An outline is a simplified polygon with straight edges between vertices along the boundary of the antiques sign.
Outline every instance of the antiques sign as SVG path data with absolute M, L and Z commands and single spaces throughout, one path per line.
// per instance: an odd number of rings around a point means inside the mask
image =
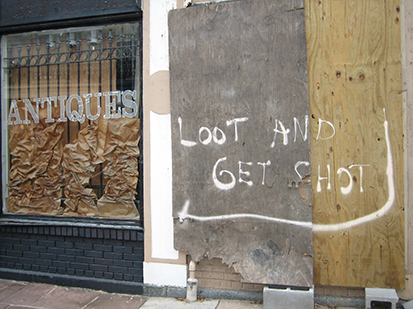
M 85 120 L 85 115 L 88 120 L 95 120 L 100 117 L 101 105 L 101 96 L 105 101 L 105 113 L 103 116 L 104 119 L 112 119 L 124 117 L 132 118 L 136 117 L 138 110 L 137 104 L 134 100 L 136 99 L 136 91 L 127 90 L 125 91 L 115 91 L 91 94 L 83 94 L 83 98 L 77 94 L 70 95 L 68 99 L 66 96 L 39 98 L 32 99 L 35 105 L 28 99 L 23 99 L 22 103 L 25 117 L 23 121 L 21 117 L 17 100 L 12 100 L 10 105 L 7 124 L 10 125 L 30 124 L 29 114 L 35 123 L 39 123 L 39 106 L 46 109 L 47 113 L 47 117 L 44 123 L 52 123 L 56 121 L 52 116 L 53 112 L 53 108 L 59 108 L 59 115 L 58 122 L 66 122 L 69 117 L 69 121 L 83 123 Z M 91 113 L 92 98 L 97 102 L 92 104 L 97 113 Z M 71 108 L 73 104 L 77 109 Z M 122 102 L 122 107 L 120 106 Z

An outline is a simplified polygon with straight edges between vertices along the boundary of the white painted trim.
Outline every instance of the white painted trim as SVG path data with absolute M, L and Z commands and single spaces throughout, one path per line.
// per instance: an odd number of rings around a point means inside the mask
M 176 0 L 151 0 L 150 5 L 150 62 L 149 60 L 150 76 L 159 71 L 169 70 L 169 50 L 168 27 L 168 12 L 177 7 Z
M 187 277 L 187 265 L 159 263 L 145 262 L 143 263 L 144 281 L 145 284 L 150 284 L 160 286 L 171 286 L 186 287 Z
M 151 258 L 172 259 L 177 260 L 179 257 L 179 252 L 174 249 L 172 203 L 172 156 L 171 133 L 171 121 L 170 114 L 161 115 L 150 111 L 150 174 L 151 218 L 151 233 L 152 237 L 151 242 L 152 251 Z
M 8 113 L 8 106 L 7 93 L 8 84 L 7 75 L 3 69 L 1 73 L 1 87 L 2 95 L 1 100 L 2 110 L 2 126 L 1 124 L 2 130 L 2 153 L 1 157 L 2 169 L 2 178 L 3 210 L 4 213 L 8 212 L 7 207 L 8 188 L 7 186 L 9 177 L 8 176 L 9 166 L 8 153 L 9 155 L 8 138 L 8 127 L 7 123 Z M 1 55 L 3 55 L 2 62 L 2 69 L 6 66 L 5 64 L 4 55 L 7 55 L 7 37 L 3 35 L 1 42 Z

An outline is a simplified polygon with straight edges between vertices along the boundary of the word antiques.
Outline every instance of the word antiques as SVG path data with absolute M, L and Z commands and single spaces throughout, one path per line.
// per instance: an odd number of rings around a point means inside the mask
M 46 108 L 47 115 L 45 121 L 47 123 L 52 123 L 56 121 L 52 116 L 52 104 L 56 109 L 59 105 L 59 117 L 57 121 L 66 123 L 67 119 L 74 122 L 84 123 L 85 117 L 89 120 L 95 120 L 100 117 L 101 107 L 101 97 L 105 97 L 105 112 L 103 116 L 104 119 L 111 119 L 125 117 L 132 118 L 136 117 L 138 110 L 138 106 L 136 102 L 136 91 L 127 90 L 123 91 L 115 91 L 91 94 L 83 94 L 83 99 L 79 94 L 74 94 L 69 97 L 65 96 L 38 98 L 32 99 L 36 106 L 34 107 L 30 99 L 23 99 L 24 107 L 24 120 L 22 120 L 19 110 L 18 101 L 11 100 L 8 117 L 7 125 L 13 125 L 30 124 L 29 113 L 35 123 L 39 123 L 39 108 Z M 92 114 L 91 107 L 91 98 L 96 97 L 96 105 L 94 114 Z M 74 105 L 77 109 L 73 108 Z

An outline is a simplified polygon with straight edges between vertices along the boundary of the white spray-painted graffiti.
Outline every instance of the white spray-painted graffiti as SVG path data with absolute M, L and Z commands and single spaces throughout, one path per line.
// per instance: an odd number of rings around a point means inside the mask
M 224 220 L 232 219 L 251 218 L 256 219 L 276 222 L 281 223 L 290 224 L 307 228 L 311 228 L 313 223 L 309 222 L 297 221 L 271 217 L 261 215 L 251 214 L 234 214 L 214 216 L 201 216 L 191 215 L 188 213 L 189 209 L 190 201 L 186 201 L 182 209 L 178 214 L 179 221 L 182 222 L 186 219 L 190 219 L 203 222 L 207 221 Z
M 313 224 L 313 232 L 323 232 L 336 231 L 348 229 L 361 224 L 373 221 L 383 216 L 391 209 L 394 204 L 395 200 L 395 188 L 394 177 L 393 160 L 391 148 L 388 124 L 386 117 L 385 109 L 383 109 L 384 113 L 385 119 L 383 124 L 385 132 L 385 137 L 387 152 L 387 165 L 386 170 L 388 193 L 388 198 L 385 204 L 376 211 L 374 212 L 356 219 L 340 223 L 334 224 Z M 362 176 L 362 167 L 360 166 L 360 173 Z M 360 183 L 360 192 L 362 192 L 362 186 Z
M 354 220 L 333 224 L 312 224 L 312 222 L 306 222 L 265 216 L 261 215 L 244 213 L 213 216 L 198 216 L 189 214 L 189 208 L 190 202 L 188 199 L 184 204 L 182 209 L 178 215 L 181 223 L 186 219 L 190 219 L 198 221 L 209 221 L 247 218 L 251 218 L 293 225 L 311 229 L 315 232 L 323 232 L 345 230 L 361 224 L 369 222 L 383 216 L 390 210 L 394 203 L 395 199 L 395 189 L 393 169 L 393 160 L 390 141 L 388 123 L 384 108 L 384 120 L 383 124 L 385 135 L 387 154 L 387 165 L 386 172 L 388 192 L 388 198 L 386 202 L 379 210 Z M 339 178 L 346 174 L 349 182 L 347 186 L 340 187 L 340 191 L 343 195 L 347 195 L 351 193 L 354 185 L 352 175 L 350 171 L 354 168 L 358 169 L 360 177 L 359 188 L 360 193 L 364 193 L 362 178 L 363 180 L 363 168 L 371 166 L 368 164 L 352 164 L 347 167 L 340 167 L 337 172 Z M 217 160 L 213 168 L 212 175 L 213 180 L 216 187 L 221 190 L 230 190 L 235 186 L 237 181 L 235 175 L 231 172 L 227 170 L 221 170 L 218 174 L 220 176 L 226 174 L 230 176 L 231 182 L 223 183 L 217 179 L 217 168 L 220 163 L 226 161 L 228 157 L 224 157 Z M 317 139 L 326 139 L 333 138 L 336 132 L 334 126 L 331 122 L 325 120 L 319 119 L 319 127 Z M 322 167 L 318 166 L 317 184 L 316 189 L 317 193 L 322 193 L 321 181 L 327 180 L 326 190 L 332 190 L 330 165 L 327 165 L 327 176 L 323 177 L 319 174 Z M 283 145 L 288 145 L 288 135 L 291 131 L 285 128 L 281 121 L 275 120 L 275 135 L 271 147 L 273 147 L 277 133 L 283 134 Z M 253 162 L 246 162 L 238 161 L 239 183 L 245 183 L 249 186 L 253 185 L 250 180 L 245 180 L 242 176 L 249 176 L 249 171 L 244 171 L 243 165 L 252 166 Z M 179 117 L 181 144 L 188 147 L 196 146 L 197 142 L 182 140 L 182 121 Z M 262 180 L 261 184 L 265 185 L 265 177 L 266 167 L 271 165 L 271 160 L 266 162 L 257 162 L 257 165 L 262 166 Z M 301 181 L 303 177 L 298 170 L 301 165 L 308 166 L 311 164 L 307 161 L 299 161 L 295 164 L 294 169 Z M 322 137 L 322 124 L 328 124 L 331 128 L 330 135 Z M 211 133 L 211 141 L 208 136 L 209 143 L 215 139 L 213 137 L 218 130 L 214 129 Z M 235 132 L 237 132 L 238 128 L 235 121 L 228 121 L 226 125 L 235 124 Z M 297 134 L 298 121 L 294 117 L 295 129 L 295 134 Z M 303 140 L 308 136 L 300 129 Z M 224 132 L 220 130 L 222 135 L 218 141 L 223 140 Z M 243 122 L 249 119 L 246 117 L 235 119 L 242 119 Z M 200 136 L 199 141 L 201 142 L 206 140 Z M 307 117 L 306 120 L 306 131 L 308 128 Z M 202 126 L 199 131 L 204 130 Z
M 215 187 L 221 190 L 229 190 L 235 187 L 237 183 L 237 179 L 236 174 L 238 174 L 238 184 L 244 183 L 251 187 L 255 184 L 249 178 L 251 171 L 247 168 L 257 165 L 261 166 L 262 180 L 260 181 L 261 185 L 266 185 L 266 170 L 272 163 L 269 159 L 265 162 L 238 161 L 238 169 L 235 173 L 226 169 L 222 169 L 217 173 L 221 164 L 224 164 L 229 158 L 226 156 L 218 159 L 215 163 L 212 169 L 212 177 Z M 183 139 L 183 120 L 179 116 L 178 120 L 180 136 L 180 144 L 186 147 L 192 147 L 198 145 L 210 145 L 210 144 L 223 145 L 228 141 L 225 133 L 221 128 L 215 127 L 212 130 L 205 126 L 201 126 L 197 132 L 198 141 Z M 353 163 L 346 167 L 341 167 L 337 169 L 338 178 L 344 178 L 345 173 L 348 177 L 348 185 L 339 189 L 343 195 L 347 195 L 351 193 L 354 185 L 353 176 L 349 171 L 358 166 L 359 179 L 359 191 L 364 193 L 363 184 L 363 169 L 371 165 L 368 164 L 359 164 Z M 280 120 L 276 119 L 275 124 L 273 140 L 269 147 L 274 148 L 277 141 L 277 136 L 281 136 L 281 142 L 277 144 L 281 147 L 289 145 L 289 135 L 292 131 L 284 125 Z M 319 126 L 316 140 L 325 140 L 333 138 L 336 132 L 334 125 L 327 120 L 319 119 L 318 122 Z M 305 125 L 303 130 L 297 118 L 293 117 L 294 129 L 294 136 L 293 143 L 297 142 L 297 135 L 301 135 L 303 141 L 307 141 L 309 126 L 309 119 L 306 114 L 304 118 Z M 322 182 L 326 180 L 326 190 L 332 190 L 331 179 L 332 178 L 330 165 L 326 165 L 327 174 L 322 176 L 321 170 L 321 166 L 318 166 L 317 187 L 316 192 L 322 193 Z M 238 136 L 239 124 L 248 121 L 249 117 L 241 117 L 226 121 L 227 126 L 234 125 L 234 142 L 238 142 Z M 310 167 L 309 161 L 296 161 L 294 169 L 302 182 L 303 176 L 298 169 L 302 166 Z M 229 176 L 230 181 L 226 183 L 221 182 L 219 178 L 224 175 Z
M 197 139 L 189 140 L 183 138 L 183 121 L 181 117 L 178 117 L 177 122 L 178 120 L 180 139 L 180 145 L 187 147 L 193 147 L 197 145 L 202 145 L 206 146 L 211 144 L 215 144 L 221 146 L 227 142 L 225 131 L 218 127 L 211 129 L 201 125 L 197 133 Z M 217 159 L 212 169 L 212 177 L 215 187 L 221 190 L 229 190 L 235 187 L 237 183 L 237 178 L 233 172 L 226 169 L 222 169 L 217 173 L 219 165 L 229 158 L 225 156 Z M 251 187 L 255 184 L 249 178 L 251 171 L 247 168 L 254 166 L 261 166 L 259 173 L 262 173 L 261 185 L 266 185 L 266 168 L 272 164 L 271 159 L 263 162 L 242 161 L 238 161 L 238 184 L 244 183 Z M 291 129 L 286 129 L 283 123 L 277 119 L 275 123 L 273 142 L 271 143 L 270 148 L 274 148 L 278 134 L 282 134 L 282 145 L 287 146 L 289 143 L 288 135 Z M 304 116 L 305 125 L 303 130 L 297 118 L 293 117 L 294 129 L 294 143 L 297 142 L 297 135 L 301 134 L 303 141 L 306 141 L 308 137 L 309 121 L 308 115 Z M 225 121 L 228 128 L 233 125 L 234 131 L 234 137 L 233 142 L 237 142 L 239 139 L 238 131 L 240 130 L 241 124 L 248 121 L 249 117 L 240 117 Z M 298 169 L 302 165 L 309 167 L 310 163 L 306 161 L 298 161 L 294 168 L 302 181 L 302 177 Z M 218 179 L 224 175 L 229 176 L 230 181 L 225 183 Z

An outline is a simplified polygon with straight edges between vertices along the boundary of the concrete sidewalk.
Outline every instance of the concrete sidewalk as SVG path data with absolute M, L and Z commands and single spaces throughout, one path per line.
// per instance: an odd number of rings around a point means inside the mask
M 185 299 L 168 298 L 158 297 L 146 297 L 138 295 L 119 294 L 80 288 L 65 287 L 47 284 L 23 282 L 23 281 L 4 280 L 0 279 L 0 309 L 107 309 L 132 309 L 136 308 L 149 309 L 237 309 L 263 309 L 263 304 L 246 301 L 234 300 L 202 300 L 192 303 L 187 303 Z M 321 309 L 328 308 L 323 306 L 315 305 L 315 308 Z M 345 307 L 333 307 L 343 309 Z
M 263 308 L 263 304 L 255 304 L 247 301 L 229 300 L 208 300 L 198 301 L 191 304 L 182 299 L 155 297 L 145 297 L 137 295 L 118 294 L 80 288 L 64 287 L 54 285 L 10 280 L 0 280 L 0 309 L 26 309 L 30 308 L 43 309 L 81 309 L 125 309 L 138 308 L 147 309 L 154 308 L 159 309 L 166 308 L 211 309 L 227 309 L 231 308 L 246 309 L 258 309 Z

